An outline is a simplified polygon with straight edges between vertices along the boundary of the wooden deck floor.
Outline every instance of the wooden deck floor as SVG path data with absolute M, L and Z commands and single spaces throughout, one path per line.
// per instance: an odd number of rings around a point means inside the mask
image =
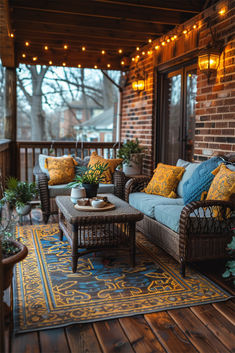
M 155 313 L 86 324 L 78 324 L 63 328 L 45 330 L 29 333 L 16 335 L 12 339 L 12 353 L 99 353 L 103 352 L 108 353 L 130 353 L 134 352 L 139 353 L 149 353 L 157 352 L 180 353 L 200 352 L 207 353 L 220 353 L 235 352 L 235 299 L 224 302 L 172 310 Z M 207 275 L 218 281 L 221 286 L 224 286 L 224 282 L 221 282 L 221 271 L 216 264 L 208 265 Z M 227 285 L 225 289 L 229 289 Z

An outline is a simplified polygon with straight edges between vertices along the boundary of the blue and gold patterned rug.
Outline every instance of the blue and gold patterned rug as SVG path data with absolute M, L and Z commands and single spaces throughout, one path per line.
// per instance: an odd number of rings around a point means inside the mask
M 18 227 L 18 233 L 22 240 L 28 247 L 29 253 L 25 260 L 16 266 L 14 289 L 14 325 L 16 333 L 57 327 L 77 323 L 82 323 L 134 315 L 215 302 L 229 299 L 229 294 L 224 291 L 203 276 L 188 268 L 187 277 L 183 279 L 179 274 L 179 264 L 160 249 L 149 243 L 142 235 L 138 234 L 137 241 L 137 263 L 135 268 L 129 267 L 129 256 L 127 252 L 109 252 L 109 254 L 99 253 L 82 256 L 78 261 L 77 273 L 73 274 L 71 268 L 71 249 L 67 241 L 60 241 L 58 235 L 58 224 L 41 225 Z

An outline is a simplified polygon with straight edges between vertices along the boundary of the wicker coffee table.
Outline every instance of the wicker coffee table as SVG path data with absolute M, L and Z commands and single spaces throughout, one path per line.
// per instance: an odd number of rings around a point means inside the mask
M 143 218 L 143 214 L 129 205 L 129 204 L 122 200 L 112 194 L 99 195 L 102 196 L 107 196 L 109 201 L 116 206 L 114 210 L 95 212 L 79 211 L 74 208 L 74 205 L 71 201 L 69 196 L 57 196 L 56 201 L 59 211 L 60 240 L 62 240 L 64 234 L 71 245 L 72 251 L 72 271 L 76 273 L 78 257 L 91 252 L 109 249 L 124 249 L 129 250 L 130 254 L 131 265 L 135 267 L 135 230 L 136 222 Z M 86 249 L 82 251 L 78 251 L 78 249 Z

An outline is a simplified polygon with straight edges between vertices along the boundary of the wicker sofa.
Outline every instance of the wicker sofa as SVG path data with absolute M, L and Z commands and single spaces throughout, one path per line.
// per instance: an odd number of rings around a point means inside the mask
M 39 191 L 39 195 L 41 203 L 41 207 L 43 215 L 43 222 L 47 223 L 50 216 L 54 214 L 58 214 L 58 209 L 55 201 L 55 197 L 57 196 L 70 195 L 71 189 L 66 188 L 66 185 L 60 185 L 50 186 L 48 185 L 49 177 L 43 172 L 38 163 L 34 168 L 33 172 L 35 177 L 37 186 Z M 126 180 L 125 175 L 122 171 L 115 170 L 113 177 L 112 184 L 100 184 L 98 191 L 98 193 L 112 193 L 118 197 L 122 199 L 124 198 L 124 188 Z
M 234 220 L 234 198 L 227 202 L 223 201 L 214 201 L 212 200 L 192 202 L 185 205 L 180 197 L 176 199 L 168 199 L 164 197 L 156 195 L 148 195 L 141 191 L 146 187 L 151 178 L 142 176 L 131 179 L 126 183 L 125 190 L 125 198 L 131 205 L 144 213 L 144 218 L 137 223 L 137 228 L 149 238 L 149 240 L 159 246 L 176 259 L 180 264 L 180 271 L 182 276 L 185 276 L 185 271 L 186 263 L 203 260 L 227 257 L 226 245 L 232 240 L 232 229 L 235 225 Z M 214 206 L 221 206 L 221 211 L 222 219 L 219 220 L 213 216 L 213 212 Z M 166 222 L 164 216 L 167 212 L 168 213 Z M 178 216 L 178 224 L 174 221 Z

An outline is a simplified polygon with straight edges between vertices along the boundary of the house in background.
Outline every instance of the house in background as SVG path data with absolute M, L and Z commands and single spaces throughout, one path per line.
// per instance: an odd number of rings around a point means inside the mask
M 117 103 L 115 105 L 86 121 L 85 121 L 78 126 L 73 127 L 76 131 L 76 141 L 87 141 L 91 142 L 92 141 L 107 142 L 116 141 L 116 132 L 117 110 Z
M 63 137 L 71 138 L 71 137 L 75 138 L 76 134 L 75 128 L 79 127 L 82 123 L 89 120 L 97 115 L 103 111 L 103 107 L 94 102 L 95 101 L 88 97 L 86 98 L 86 102 L 83 98 L 78 101 L 74 101 L 69 104 L 69 108 L 65 109 L 62 115 L 60 122 L 60 138 L 65 138 Z

